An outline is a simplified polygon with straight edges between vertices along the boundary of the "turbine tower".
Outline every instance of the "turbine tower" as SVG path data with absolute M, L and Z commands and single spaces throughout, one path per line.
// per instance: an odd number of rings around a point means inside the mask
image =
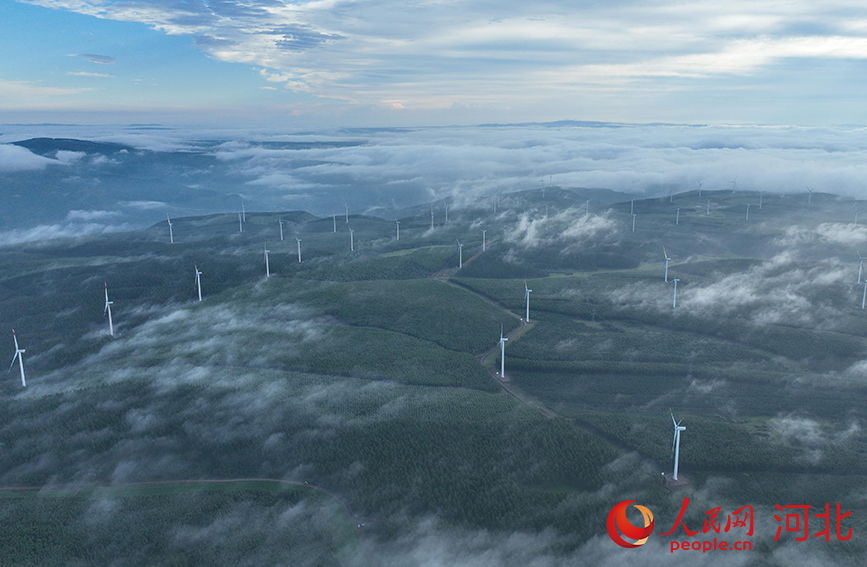
M 19 364 L 22 387 L 26 387 L 26 382 L 24 369 L 23 364 L 23 354 L 25 351 L 25 349 L 20 349 L 18 344 L 17 337 L 13 327 L 12 332 L 14 341 L 15 349 L 15 353 L 12 360 L 9 371 L 12 369 L 17 358 Z
M 284 242 L 283 227 L 284 221 L 281 219 L 277 222 L 279 222 L 280 236 L 280 240 Z
M 200 302 L 202 301 L 201 284 L 200 276 L 202 275 L 202 272 L 198 270 L 197 266 L 198 265 L 194 264 L 195 270 L 195 283 L 197 288 L 198 294 L 198 301 Z
M 459 240 L 455 240 L 458 246 L 459 258 L 459 269 L 462 269 L 462 244 Z
M 264 247 L 264 257 L 266 269 L 266 277 L 270 277 L 269 255 L 269 251 L 270 252 L 267 248 L 267 244 L 265 244 Z
M 865 303 L 867 303 L 867 279 L 866 277 L 862 284 L 864 287 L 864 294 L 862 298 L 862 305 L 861 307 L 863 311 L 865 308 Z
M 732 192 L 733 194 L 735 193 L 737 189 L 737 185 L 736 182 L 737 178 L 736 178 L 730 182 L 733 184 Z
M 712 199 L 707 199 L 706 215 L 709 215 L 709 211 L 711 200 Z
M 811 204 L 811 200 L 813 189 L 812 189 L 807 186 L 805 186 L 808 192 L 808 204 Z
M 172 229 L 173 225 L 169 217 L 169 216 L 167 212 L 167 219 L 168 225 L 170 232 L 170 243 L 173 243 L 173 231 Z
M 744 220 L 748 221 L 749 219 L 750 204 L 747 204 L 746 207 L 746 219 Z
M 348 205 L 349 204 L 345 203 L 345 223 L 349 224 L 348 211 Z
M 673 189 L 674 188 L 670 189 L 668 193 L 670 198 L 670 203 L 673 203 Z
M 635 232 L 635 227 L 637 214 L 632 214 L 632 232 Z
M 664 275 L 664 280 L 667 284 L 668 283 L 668 279 L 667 277 L 670 258 L 667 255 L 665 248 L 663 247 L 664 258 L 665 262 Z
M 333 219 L 333 233 L 336 233 L 336 214 L 333 213 L 332 215 Z
M 351 251 L 354 251 L 354 231 L 350 226 L 350 239 Z
M 482 230 L 483 240 L 482 252 L 485 252 L 486 250 L 486 230 Z
M 698 196 L 701 197 L 702 195 L 702 189 L 703 181 L 698 181 Z
M 295 237 L 295 238 L 297 242 L 298 262 L 300 263 L 302 262 L 301 255 L 301 246 L 300 248 L 301 239 L 296 236 Z
M 588 216 L 589 214 L 589 206 L 590 200 L 588 199 L 585 203 L 585 216 Z M 546 208 L 546 219 L 547 217 L 547 206 Z
M 107 282 L 104 282 L 105 303 L 104 310 L 104 314 L 107 314 L 108 318 L 110 334 L 113 338 L 113 324 L 111 310 L 111 306 L 113 302 L 109 300 L 107 288 Z
M 400 221 L 398 220 L 396 220 L 396 226 L 397 236 L 396 240 L 400 241 Z
M 676 225 L 679 225 L 679 218 L 680 208 L 679 206 L 676 210 Z
M 246 222 L 246 214 L 244 205 L 242 200 L 242 219 L 245 224 Z
M 242 213 L 240 213 L 238 214 L 239 224 L 239 232 L 243 232 L 243 226 Z
M 859 254 L 861 253 L 856 251 L 859 257 L 859 269 L 858 280 L 859 284 L 862 281 L 863 265 L 864 258 Z
M 630 214 L 634 214 L 634 199 L 631 199 L 631 201 Z
M 447 203 L 445 205 L 445 224 L 448 224 L 449 220 L 448 219 L 448 215 L 449 207 Z
M 760 191 L 760 200 L 758 208 L 761 210 L 762 209 L 763 201 L 763 191 Z
M 530 295 L 529 295 L 533 290 L 529 289 L 527 285 L 527 281 L 525 279 L 525 296 L 526 312 L 526 316 L 525 320 L 528 324 L 530 320 L 529 317 L 529 301 Z
M 672 281 L 674 285 L 673 292 L 673 309 L 676 308 L 676 300 L 677 286 L 677 282 L 681 280 L 675 278 Z
M 682 421 L 676 421 L 672 413 L 671 417 L 674 427 L 674 434 L 672 446 L 672 450 L 674 454 L 674 463 L 673 480 L 677 481 L 678 477 L 679 454 L 680 436 L 681 432 L 686 430 L 686 428 L 680 425 Z
M 434 228 L 434 212 L 432 207 L 431 210 L 431 225 L 430 229 L 433 230 Z
M 501 324 L 501 334 L 499 342 L 501 349 L 501 364 L 500 377 L 504 379 L 504 353 L 505 343 L 509 339 L 503 336 L 503 327 Z

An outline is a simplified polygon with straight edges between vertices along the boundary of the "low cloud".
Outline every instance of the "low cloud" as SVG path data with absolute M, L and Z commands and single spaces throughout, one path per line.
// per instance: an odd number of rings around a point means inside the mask
M 546 218 L 536 213 L 521 213 L 513 229 L 507 231 L 503 241 L 523 249 L 530 249 L 558 244 L 575 245 L 592 239 L 597 242 L 611 238 L 617 233 L 617 223 L 606 215 L 585 215 L 583 210 L 571 208 Z
M 111 225 L 87 222 L 83 223 L 70 223 L 39 225 L 30 229 L 17 229 L 0 233 L 0 246 L 5 246 L 50 239 L 85 236 L 86 235 L 128 231 L 133 230 L 133 226 L 128 223 Z
M 85 54 L 69 54 L 70 57 L 80 57 L 86 59 L 92 63 L 103 64 L 114 64 L 117 60 L 113 57 L 104 55 L 83 53 Z
M 57 164 L 57 161 L 34 154 L 27 149 L 19 146 L 8 144 L 2 144 L 0 147 L 0 172 L 28 171 L 44 169 L 48 164 Z

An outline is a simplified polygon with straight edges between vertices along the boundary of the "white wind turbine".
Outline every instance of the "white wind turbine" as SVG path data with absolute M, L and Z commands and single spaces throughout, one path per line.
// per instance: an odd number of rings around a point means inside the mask
M 525 279 L 525 296 L 526 312 L 526 316 L 525 320 L 528 324 L 530 320 L 529 317 L 529 304 L 530 294 L 533 290 L 529 289 Z
M 670 198 L 670 203 L 673 203 L 673 189 L 674 188 L 670 189 L 668 193 Z
M 459 258 L 459 269 L 462 269 L 462 243 L 458 240 L 456 240 L 458 246 Z
M 170 243 L 173 243 L 173 228 L 172 230 L 173 225 L 169 217 L 168 213 L 166 214 L 167 218 L 168 225 L 170 232 Z
M 298 262 L 300 263 L 302 262 L 301 253 L 301 249 L 300 242 L 301 244 L 301 239 L 296 236 L 295 237 L 297 244 Z
M 350 239 L 351 251 L 354 251 L 354 231 L 350 226 Z
M 281 218 L 278 222 L 279 222 L 280 236 L 280 240 L 283 241 L 284 241 L 283 229 L 284 222 Z
M 430 229 L 433 230 L 434 228 L 434 212 L 432 207 L 430 212 L 431 216 L 431 225 Z
M 246 222 L 246 216 L 245 207 L 243 201 L 242 202 L 242 219 L 245 224 Z
M 732 192 L 733 194 L 736 192 L 737 188 L 737 182 L 736 184 L 737 178 L 736 178 L 730 182 L 733 184 Z
M 486 250 L 486 230 L 482 230 L 483 240 L 482 252 L 485 252 Z
M 243 232 L 243 226 L 242 213 L 240 213 L 238 214 L 239 224 L 239 232 Z
M 345 203 L 345 223 L 349 224 L 348 211 L 348 205 L 349 204 Z
M 396 240 L 400 241 L 400 222 L 399 220 L 395 220 L 396 224 Z
M 637 214 L 632 214 L 632 232 L 635 232 L 635 227 Z
M 760 191 L 760 200 L 758 208 L 761 210 L 762 209 L 763 201 L 763 191 Z
M 585 203 L 585 216 L 588 216 L 589 214 L 589 206 L 590 200 L 588 199 Z M 547 217 L 547 207 L 546 209 L 546 219 Z
M 270 252 L 267 248 L 267 244 L 265 244 L 264 247 L 264 257 L 266 269 L 266 277 L 270 277 L 269 255 L 269 251 Z
M 194 264 L 195 270 L 195 283 L 197 288 L 198 294 L 198 302 L 202 302 L 201 281 L 200 277 L 203 273 L 199 271 L 196 264 Z
M 449 207 L 448 204 L 445 204 L 445 222 L 447 225 L 449 221 L 448 216 Z
M 15 353 L 12 360 L 9 371 L 12 369 L 17 358 L 19 364 L 22 387 L 26 387 L 25 371 L 23 365 L 23 353 L 25 353 L 25 349 L 20 349 L 18 344 L 17 337 L 13 327 L 12 332 L 14 341 L 15 349 Z
M 746 207 L 746 216 L 745 220 L 748 221 L 749 219 L 750 204 L 747 204 Z
M 711 202 L 711 199 L 706 199 L 707 201 L 706 215 L 709 215 L 709 210 Z
M 860 254 L 860 252 L 856 251 L 859 257 L 859 269 L 858 280 L 859 284 L 862 280 L 863 266 L 864 259 Z
M 677 421 L 676 422 L 672 412 L 671 417 L 674 427 L 674 434 L 672 446 L 672 450 L 674 453 L 674 463 L 673 480 L 678 480 L 679 453 L 680 437 L 681 432 L 686 430 L 686 428 L 680 425 L 682 421 Z
M 680 280 L 676 278 L 670 281 L 672 281 L 674 285 L 673 292 L 673 309 L 676 308 L 676 300 L 677 288 L 677 284 Z
M 501 324 L 501 334 L 499 342 L 501 349 L 501 364 L 500 377 L 504 379 L 504 353 L 505 343 L 509 339 L 503 336 L 503 327 Z
M 864 293 L 862 297 L 862 305 L 861 307 L 863 311 L 865 308 L 865 303 L 867 303 L 867 279 L 866 277 L 862 284 L 864 287 Z
M 807 186 L 805 186 L 808 192 L 808 204 L 811 204 L 811 200 L 813 189 L 812 189 Z
M 698 181 L 698 196 L 701 197 L 702 195 L 702 189 L 703 181 Z
M 333 233 L 336 233 L 336 214 L 333 213 L 332 215 L 333 219 Z
M 631 200 L 630 214 L 634 214 L 634 199 Z
M 679 206 L 676 210 L 676 225 L 679 225 L 679 218 L 680 208 Z
M 667 276 L 670 258 L 667 255 L 665 248 L 663 247 L 664 258 L 665 262 L 664 275 L 664 280 L 667 284 L 668 282 Z
M 107 282 L 104 282 L 105 305 L 104 306 L 104 314 L 107 314 L 108 318 L 110 334 L 113 338 L 113 325 L 111 309 L 112 301 L 109 301 L 109 298 L 107 288 Z

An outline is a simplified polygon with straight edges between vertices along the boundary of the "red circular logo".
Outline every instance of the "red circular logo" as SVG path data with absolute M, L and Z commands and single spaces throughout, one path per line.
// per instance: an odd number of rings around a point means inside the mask
M 628 501 L 622 501 L 613 507 L 608 516 L 606 525 L 608 533 L 612 540 L 623 548 L 632 548 L 639 547 L 645 543 L 649 535 L 653 532 L 654 524 L 653 514 L 645 507 L 641 505 L 632 505 L 642 513 L 644 524 L 643 528 L 634 526 L 626 516 L 626 508 L 635 501 L 630 500 Z M 630 542 L 623 539 L 620 534 L 636 541 Z

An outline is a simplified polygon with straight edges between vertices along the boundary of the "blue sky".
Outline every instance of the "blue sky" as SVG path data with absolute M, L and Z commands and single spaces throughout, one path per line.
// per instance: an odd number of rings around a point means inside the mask
M 801 124 L 867 124 L 864 81 L 867 64 L 867 8 L 862 2 L 752 1 L 747 2 L 613 1 L 608 2 L 406 1 L 156 0 L 8 0 L 0 4 L 0 50 L 0 122 L 190 122 L 216 124 L 325 125 L 393 125 L 544 121 L 563 119 L 639 122 Z

